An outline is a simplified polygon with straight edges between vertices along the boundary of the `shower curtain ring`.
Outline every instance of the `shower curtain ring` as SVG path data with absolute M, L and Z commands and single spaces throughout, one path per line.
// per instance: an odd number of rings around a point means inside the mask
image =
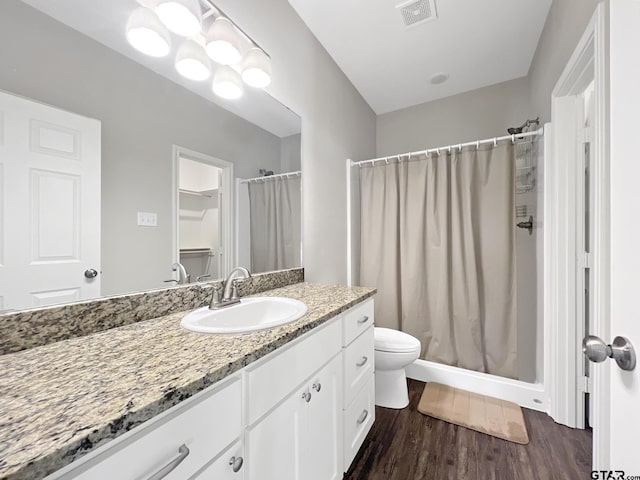
M 477 141 L 476 144 L 476 150 L 480 149 L 479 148 L 479 141 Z
M 497 137 L 494 137 L 493 141 L 494 143 L 494 147 L 497 147 Z
M 512 134 L 511 137 L 512 144 L 515 144 L 515 135 Z
M 458 145 L 459 153 L 463 152 L 462 151 L 462 144 L 460 144 Z

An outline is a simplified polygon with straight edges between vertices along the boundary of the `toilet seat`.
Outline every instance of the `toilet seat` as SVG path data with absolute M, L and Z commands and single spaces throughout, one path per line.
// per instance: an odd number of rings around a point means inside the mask
M 374 347 L 376 351 L 395 353 L 408 353 L 421 350 L 421 344 L 419 340 L 409 334 L 396 330 L 386 328 L 376 327 L 374 329 Z

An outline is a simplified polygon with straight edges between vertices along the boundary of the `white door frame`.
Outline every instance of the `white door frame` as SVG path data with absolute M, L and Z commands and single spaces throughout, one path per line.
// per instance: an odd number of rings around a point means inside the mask
M 231 271 L 235 257 L 235 227 L 233 219 L 235 215 L 234 172 L 234 163 L 177 145 L 173 145 L 172 180 L 173 256 L 173 262 L 179 262 L 179 213 L 178 209 L 179 201 L 179 161 L 181 157 L 211 165 L 222 170 L 222 179 L 221 188 L 224 196 L 223 201 L 223 207 L 220 211 L 222 230 L 221 240 L 224 247 L 223 257 L 220 265 L 222 276 L 226 275 Z
M 592 196 L 594 241 L 592 247 L 591 262 L 593 281 L 591 322 L 593 334 L 609 339 L 609 191 L 607 57 L 607 4 L 599 3 L 592 19 L 552 93 L 552 153 L 545 161 L 546 180 L 545 215 L 547 223 L 545 238 L 545 330 L 545 382 L 548 387 L 551 401 L 549 414 L 559 423 L 578 428 L 584 428 L 584 403 L 581 392 L 585 390 L 582 363 L 581 341 L 584 334 L 579 304 L 583 299 L 579 280 L 576 273 L 583 256 L 580 227 L 576 209 L 582 205 L 577 196 L 582 192 L 579 183 L 583 178 L 581 157 L 576 140 L 578 107 L 576 98 L 593 80 L 594 84 L 595 115 L 591 143 L 593 189 Z M 603 428 L 600 435 L 594 437 L 594 465 L 603 464 L 602 460 L 608 457 L 608 439 Z M 601 426 L 609 407 L 596 398 L 594 402 L 594 428 Z M 592 369 L 595 389 L 608 388 L 607 370 L 603 368 L 596 372 Z

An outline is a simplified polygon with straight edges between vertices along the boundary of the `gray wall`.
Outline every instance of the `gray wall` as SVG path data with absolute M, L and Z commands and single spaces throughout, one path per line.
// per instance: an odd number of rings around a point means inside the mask
M 382 156 L 486 138 L 507 134 L 506 129 L 510 126 L 520 125 L 527 117 L 531 119 L 532 113 L 529 101 L 529 86 L 526 78 L 521 78 L 392 112 L 377 116 L 377 156 Z
M 301 169 L 301 134 L 297 134 L 281 138 L 281 153 L 280 172 L 282 173 L 286 172 L 297 171 Z
M 216 3 L 258 42 L 272 57 L 273 83 L 268 89 L 273 96 L 302 116 L 303 220 L 303 254 L 306 279 L 316 282 L 345 283 L 347 274 L 346 158 L 368 158 L 375 154 L 376 117 L 372 110 L 308 29 L 286 0 L 221 0 Z
M 235 163 L 236 176 L 256 176 L 259 167 L 279 171 L 281 150 L 279 138 L 213 104 L 16 0 L 3 0 L 0 11 L 0 88 L 73 112 L 100 120 L 102 124 L 102 238 L 103 295 L 163 286 L 162 279 L 171 278 L 172 244 L 172 145 L 176 144 Z M 159 226 L 155 228 L 136 226 L 136 211 L 157 212 Z
M 598 0 L 554 0 L 548 16 L 529 71 L 530 93 L 531 104 L 534 112 L 541 117 L 543 123 L 551 121 L 551 94 L 563 70 L 587 26 L 595 10 Z

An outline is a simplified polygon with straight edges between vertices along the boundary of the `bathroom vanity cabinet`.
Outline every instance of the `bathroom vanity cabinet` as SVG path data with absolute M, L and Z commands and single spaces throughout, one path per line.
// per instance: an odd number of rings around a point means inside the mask
M 374 421 L 373 374 L 373 299 L 368 299 L 250 364 L 241 370 L 146 422 L 46 478 L 49 479 L 100 480 L 104 479 L 169 480 L 273 480 L 301 479 L 310 480 L 339 480 L 348 468 Z

